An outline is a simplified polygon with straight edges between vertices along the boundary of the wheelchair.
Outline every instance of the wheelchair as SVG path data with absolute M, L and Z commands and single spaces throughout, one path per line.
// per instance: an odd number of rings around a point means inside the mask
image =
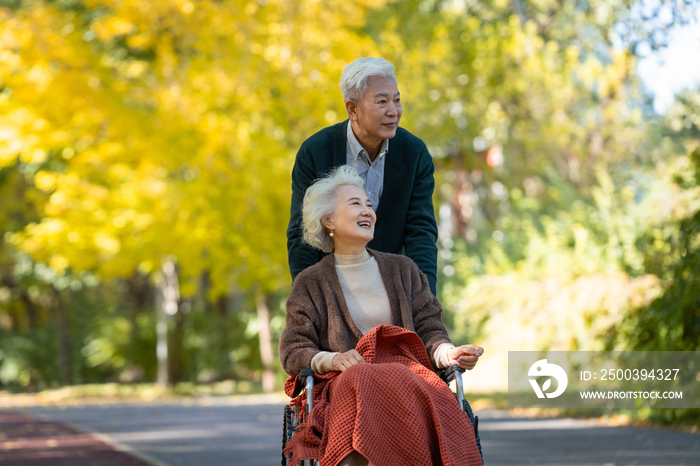
M 314 371 L 310 369 L 303 369 L 297 379 L 293 394 L 294 399 L 303 392 L 306 394 L 307 400 L 305 413 L 300 413 L 301 407 L 288 405 L 284 407 L 282 449 L 282 466 L 319 466 L 318 460 L 305 460 L 294 465 L 290 464 L 291 455 L 285 457 L 284 450 L 287 443 L 297 431 L 301 422 L 301 418 L 308 416 L 313 408 Z M 446 369 L 436 372 L 448 386 L 453 380 L 455 384 L 455 395 L 459 404 L 464 412 L 468 415 L 474 430 L 476 443 L 483 463 L 483 454 L 478 430 L 479 418 L 474 415 L 470 405 L 464 397 L 462 374 L 465 370 L 457 365 L 453 365 Z

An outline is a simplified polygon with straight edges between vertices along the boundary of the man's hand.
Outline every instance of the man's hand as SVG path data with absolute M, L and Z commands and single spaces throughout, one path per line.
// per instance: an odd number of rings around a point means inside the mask
M 448 359 L 451 365 L 457 364 L 464 369 L 470 370 L 474 368 L 479 358 L 483 353 L 484 349 L 476 345 L 463 345 L 458 347 L 450 348 L 447 353 Z
M 353 365 L 363 363 L 365 362 L 361 355 L 354 349 L 344 353 L 340 353 L 335 356 L 332 361 L 333 370 L 342 372 L 344 371 Z

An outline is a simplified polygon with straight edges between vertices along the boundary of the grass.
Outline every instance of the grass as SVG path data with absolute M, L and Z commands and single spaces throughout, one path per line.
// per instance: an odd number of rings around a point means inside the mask
M 494 392 L 490 393 L 465 394 L 466 399 L 468 400 L 473 410 L 477 411 L 485 409 L 508 409 L 508 401 L 507 392 Z
M 700 409 L 686 408 L 666 408 L 660 409 L 641 408 L 637 409 L 560 409 L 558 415 L 579 418 L 594 418 L 613 425 L 628 425 L 642 427 L 668 427 L 685 432 L 700 433 Z
M 111 383 L 75 385 L 41 391 L 34 393 L 20 393 L 5 391 L 0 391 L 0 406 L 4 407 L 55 404 L 74 404 L 96 402 L 160 402 L 179 399 L 264 394 L 261 384 L 248 381 L 240 381 L 227 380 L 208 384 L 197 384 L 190 382 L 183 382 L 167 388 L 160 387 L 154 383 L 126 384 Z

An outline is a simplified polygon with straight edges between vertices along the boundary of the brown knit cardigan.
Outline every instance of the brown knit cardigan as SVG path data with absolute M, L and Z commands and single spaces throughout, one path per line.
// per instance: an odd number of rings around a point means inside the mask
M 303 368 L 310 368 L 312 358 L 321 351 L 346 352 L 355 348 L 362 334 L 351 318 L 335 268 L 334 255 L 330 254 L 298 275 L 286 303 L 287 312 L 286 327 L 281 336 L 279 346 L 280 360 L 285 371 L 290 375 L 297 375 Z M 425 345 L 432 364 L 435 368 L 434 353 L 439 344 L 451 342 L 442 320 L 444 310 L 430 290 L 426 276 L 410 258 L 404 256 L 367 250 L 376 259 L 391 308 L 392 324 L 416 332 Z

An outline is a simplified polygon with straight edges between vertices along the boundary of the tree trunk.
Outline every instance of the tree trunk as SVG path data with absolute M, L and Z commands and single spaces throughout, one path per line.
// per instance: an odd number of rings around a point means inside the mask
M 37 307 L 28 294 L 26 290 L 13 276 L 11 271 L 2 268 L 0 275 L 4 284 L 11 289 L 16 289 L 19 293 L 20 298 L 25 308 L 27 319 L 28 328 L 33 332 L 35 331 L 38 325 L 38 314 Z
M 179 284 L 176 267 L 173 261 L 168 261 L 163 264 L 161 271 L 161 278 L 158 283 L 158 287 L 160 292 L 156 294 L 156 311 L 158 314 L 157 329 L 157 345 L 156 349 L 157 357 L 157 383 L 160 387 L 164 388 L 170 385 L 171 381 L 169 371 L 168 324 L 169 316 L 175 315 L 178 311 L 179 295 Z
M 130 337 L 133 342 L 138 338 L 138 316 L 146 307 L 151 297 L 151 285 L 149 281 L 149 275 L 143 274 L 137 272 L 131 277 L 126 279 L 126 283 L 128 291 L 127 301 L 130 308 L 130 325 L 131 323 Z
M 210 272 L 206 270 L 200 273 L 200 275 L 198 287 L 197 300 L 193 305 L 201 308 L 206 313 L 211 312 L 213 308 L 212 304 L 209 298 L 209 292 L 211 285 Z
M 216 317 L 219 321 L 219 329 L 220 333 L 219 338 L 219 348 L 218 352 L 217 365 L 216 369 L 218 373 L 222 377 L 229 372 L 228 341 L 228 324 L 227 320 L 228 310 L 228 296 L 224 295 L 219 298 L 216 303 L 217 315 Z
M 58 362 L 62 385 L 66 386 L 71 384 L 70 342 L 69 337 L 68 321 L 66 309 L 60 293 L 57 289 L 53 290 L 57 323 L 58 341 Z
M 156 384 L 162 388 L 166 388 L 169 382 L 168 373 L 168 353 L 167 328 L 168 324 L 167 319 L 167 315 L 164 309 L 164 301 L 162 290 L 163 286 L 160 282 L 158 285 L 159 290 L 155 295 L 155 310 L 157 315 L 156 330 L 156 344 L 157 370 Z
M 169 381 L 172 386 L 176 384 L 182 379 L 182 341 L 184 322 L 184 315 L 179 311 L 173 318 L 174 322 L 173 330 L 170 336 L 169 373 Z
M 29 329 L 33 332 L 37 329 L 37 310 L 36 306 L 24 289 L 20 289 L 20 296 L 26 310 Z
M 259 334 L 260 352 L 263 365 L 263 379 L 262 377 L 263 390 L 268 393 L 275 391 L 275 380 L 273 368 L 273 360 L 272 335 L 270 321 L 270 315 L 266 295 L 261 291 L 256 294 L 256 306 L 259 328 Z

